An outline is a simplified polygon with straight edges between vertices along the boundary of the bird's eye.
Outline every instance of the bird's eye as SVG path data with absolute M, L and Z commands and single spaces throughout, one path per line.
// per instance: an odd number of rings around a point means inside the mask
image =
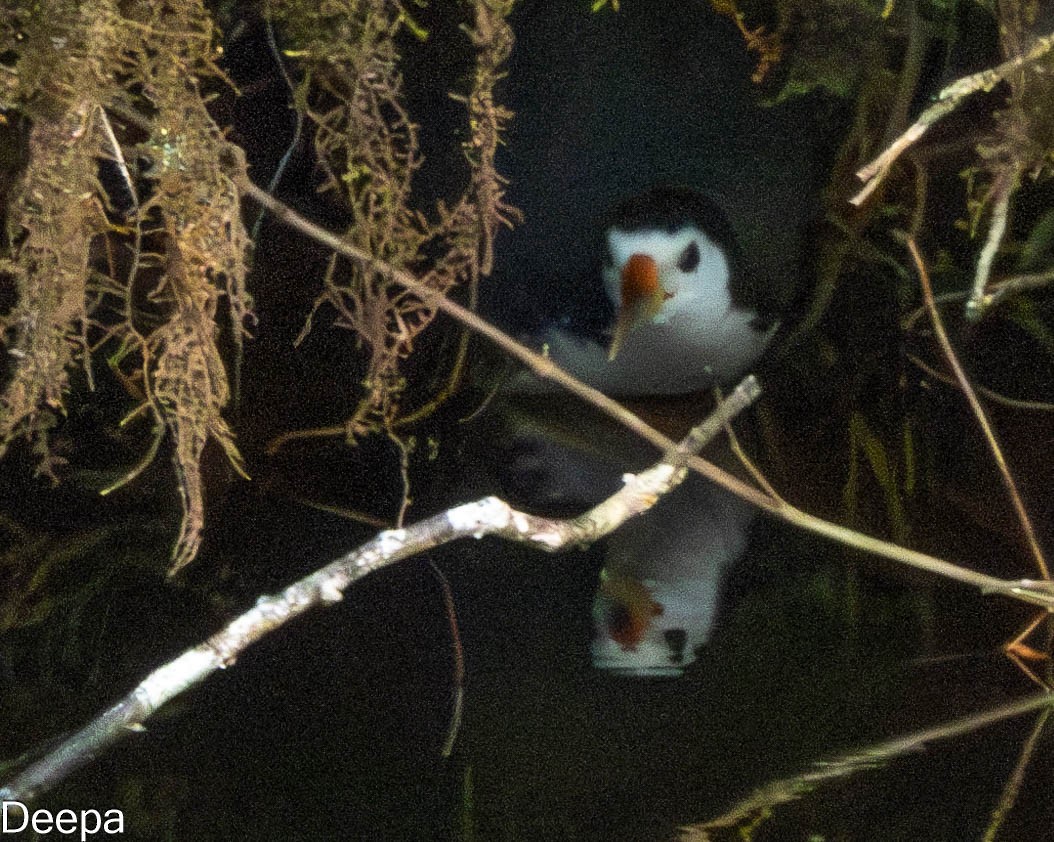
M 692 272 L 698 267 L 700 260 L 700 253 L 697 243 L 693 240 L 683 251 L 678 259 L 677 264 L 678 268 L 683 272 Z

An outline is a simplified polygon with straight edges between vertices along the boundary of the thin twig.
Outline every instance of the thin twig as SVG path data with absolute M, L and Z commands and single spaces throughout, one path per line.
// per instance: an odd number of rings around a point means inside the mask
M 96 112 L 98 122 L 102 130 L 106 143 L 106 147 L 112 161 L 116 165 L 121 176 L 123 186 L 127 191 L 132 202 L 129 214 L 138 213 L 140 205 L 134 182 L 129 172 L 120 144 L 115 135 L 111 124 L 104 110 L 100 107 Z
M 1002 394 L 982 385 L 978 385 L 974 389 L 989 401 L 1015 409 L 1027 411 L 1054 412 L 1054 403 L 1013 398 Z M 918 356 L 908 352 L 905 358 L 930 377 L 936 380 L 949 385 L 957 385 L 957 381 L 952 377 L 932 367 Z
M 786 506 L 786 502 L 768 480 L 764 474 L 744 450 L 734 429 L 730 424 L 726 424 L 725 431 L 732 452 L 754 481 L 768 496 Z M 723 400 L 723 391 L 719 388 L 715 390 L 717 401 Z
M 265 33 L 269 50 L 291 99 L 296 102 L 296 88 L 290 75 L 276 41 L 272 11 L 269 1 L 265 3 L 264 12 Z M 274 194 L 293 156 L 300 146 L 302 141 L 304 122 L 304 111 L 300 108 L 294 108 L 295 119 L 293 135 L 278 163 L 267 188 L 268 193 Z M 265 210 L 261 210 L 253 225 L 249 236 L 255 247 L 259 241 L 259 236 L 265 216 Z
M 1008 219 L 1010 199 L 1016 189 L 1018 180 L 1015 170 L 1012 175 L 1001 174 L 992 190 L 994 200 L 989 228 L 985 243 L 978 258 L 973 285 L 965 307 L 966 319 L 971 322 L 978 322 L 983 317 L 987 303 L 986 289 L 995 257 L 1004 238 Z
M 1018 799 L 1027 768 L 1032 759 L 1051 712 L 1050 706 L 1041 709 L 1031 732 L 1023 745 L 1013 772 L 1005 786 L 997 807 L 993 813 L 981 842 L 993 842 L 997 839 L 1001 828 Z
M 447 735 L 440 754 L 447 759 L 452 755 L 462 722 L 465 691 L 465 670 L 464 651 L 461 639 L 459 623 L 452 588 L 447 578 L 434 562 L 428 561 L 429 565 L 440 584 L 444 606 L 448 622 L 453 660 L 452 684 L 453 688 L 452 708 Z
M 788 504 L 780 504 L 762 495 L 766 502 L 761 506 L 764 510 L 792 525 L 831 539 L 844 545 L 976 588 L 983 594 L 998 594 L 1054 610 L 1054 587 L 1049 580 L 1003 580 L 959 566 L 927 554 L 876 538 L 807 513 Z M 693 457 L 687 464 L 698 471 L 697 458 Z
M 1042 579 L 1050 580 L 1048 568 L 1029 516 L 990 423 L 949 340 L 933 296 L 927 269 L 914 240 L 909 238 L 907 244 L 918 273 L 923 295 L 937 339 L 952 370 L 982 430 L 1008 493 L 1030 551 L 1033 556 Z
M 981 90 L 989 91 L 1013 71 L 1048 54 L 1054 46 L 1054 32 L 1036 40 L 1028 52 L 1008 60 L 995 67 L 959 79 L 939 92 L 936 102 L 924 111 L 910 127 L 876 158 L 857 172 L 857 176 L 865 185 L 850 201 L 853 205 L 860 206 L 885 178 L 893 164 L 903 152 L 922 137 L 930 127 L 953 111 L 963 99 Z

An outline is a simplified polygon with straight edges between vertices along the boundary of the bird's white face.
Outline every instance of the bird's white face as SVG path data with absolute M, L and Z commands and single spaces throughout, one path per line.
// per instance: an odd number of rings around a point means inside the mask
M 672 233 L 662 230 L 643 230 L 625 231 L 614 227 L 608 233 L 607 238 L 612 264 L 604 266 L 604 280 L 607 294 L 617 309 L 621 309 L 624 269 L 634 255 L 645 255 L 653 260 L 658 271 L 658 279 L 665 298 L 661 308 L 651 319 L 653 323 L 662 324 L 681 314 L 709 322 L 726 316 L 732 305 L 729 289 L 730 269 L 726 255 L 709 237 L 690 224 Z
M 590 376 L 595 383 L 621 394 L 675 393 L 693 391 L 739 375 L 756 361 L 771 339 L 772 331 L 757 329 L 754 312 L 734 306 L 729 285 L 732 267 L 723 249 L 692 224 L 673 231 L 641 229 L 628 231 L 613 227 L 607 234 L 610 263 L 604 267 L 604 286 L 618 312 L 605 371 Z

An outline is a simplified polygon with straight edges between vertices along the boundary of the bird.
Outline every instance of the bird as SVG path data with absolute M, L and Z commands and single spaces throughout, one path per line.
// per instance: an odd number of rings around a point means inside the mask
M 660 184 L 616 204 L 603 226 L 598 283 L 607 297 L 606 328 L 598 332 L 576 330 L 572 321 L 558 321 L 546 326 L 536 338 L 553 361 L 585 383 L 640 408 L 650 398 L 652 415 L 673 435 L 683 435 L 685 423 L 700 419 L 709 389 L 749 370 L 771 344 L 779 319 L 761 306 L 731 225 L 717 204 L 697 188 Z M 709 637 L 718 613 L 720 589 L 729 569 L 744 554 L 754 516 L 751 507 L 700 477 L 693 476 L 646 514 L 625 524 L 607 539 L 593 613 L 592 661 L 596 667 L 624 676 L 671 677 L 680 676 Z M 618 488 L 627 469 L 637 470 L 656 457 L 643 449 L 602 443 L 592 435 L 592 422 L 580 417 L 569 426 L 588 433 L 577 439 L 533 432 L 532 447 L 512 466 L 535 479 L 528 495 L 549 505 L 592 504 Z M 516 395 L 547 395 L 553 387 L 525 373 L 509 387 Z M 542 404 L 551 421 L 552 403 Z
M 550 327 L 543 336 L 547 353 L 568 371 L 603 392 L 618 395 L 667 395 L 697 392 L 730 379 L 756 360 L 772 338 L 777 316 L 761 307 L 729 222 L 716 203 L 699 190 L 684 186 L 658 185 L 616 205 L 604 226 L 602 283 L 615 317 L 608 327 L 609 338 L 606 349 L 595 341 L 560 326 Z M 670 365 L 673 350 L 682 364 Z
M 775 344 L 799 288 L 805 228 L 817 217 L 827 152 L 838 129 L 805 102 L 788 102 L 766 109 L 750 81 L 750 61 L 734 27 L 703 4 L 628 4 L 616 14 L 591 14 L 574 5 L 533 3 L 521 4 L 511 18 L 517 41 L 501 91 L 515 115 L 499 152 L 498 169 L 508 181 L 507 199 L 523 212 L 523 224 L 498 236 L 494 277 L 481 287 L 481 311 L 502 328 L 521 336 L 578 379 L 618 399 L 676 439 L 712 406 L 711 391 L 753 368 Z M 592 663 L 603 670 L 626 676 L 677 676 L 691 663 L 714 629 L 724 580 L 735 563 L 748 555 L 754 514 L 746 503 L 692 474 L 652 510 L 617 529 L 603 544 L 604 563 L 593 604 Z M 503 467 L 515 497 L 548 514 L 594 504 L 620 487 L 623 475 L 655 461 L 655 451 L 609 433 L 598 414 L 588 415 L 580 403 L 560 404 L 551 384 L 525 373 L 511 378 L 504 390 L 513 453 Z

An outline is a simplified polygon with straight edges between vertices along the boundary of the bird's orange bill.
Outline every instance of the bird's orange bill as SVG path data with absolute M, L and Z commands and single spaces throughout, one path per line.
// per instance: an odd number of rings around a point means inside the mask
M 653 258 L 644 254 L 634 254 L 626 262 L 623 268 L 621 278 L 621 303 L 608 355 L 609 362 L 615 358 L 629 333 L 638 325 L 648 322 L 659 313 L 665 300 L 671 296 L 660 285 L 658 266 Z

